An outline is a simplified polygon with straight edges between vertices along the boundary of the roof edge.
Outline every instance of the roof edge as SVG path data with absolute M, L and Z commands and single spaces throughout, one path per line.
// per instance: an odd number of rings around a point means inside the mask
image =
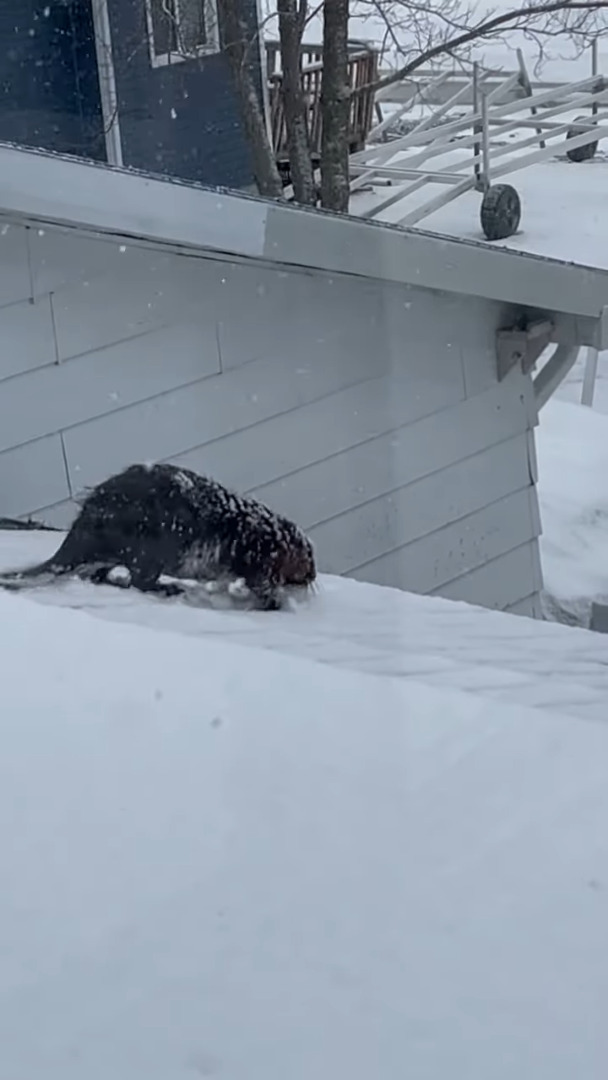
M 0 216 L 141 239 L 153 243 L 220 252 L 230 256 L 271 260 L 287 265 L 350 274 L 580 316 L 600 317 L 608 302 L 608 271 L 473 241 L 318 210 L 277 203 L 244 193 L 210 188 L 193 183 L 7 143 L 0 143 Z

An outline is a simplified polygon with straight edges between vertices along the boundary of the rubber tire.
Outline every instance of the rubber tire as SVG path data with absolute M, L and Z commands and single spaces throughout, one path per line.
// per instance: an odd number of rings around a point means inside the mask
M 482 200 L 480 214 L 481 225 L 485 238 L 490 241 L 505 239 L 515 234 L 518 230 L 521 218 L 521 203 L 518 193 L 515 188 L 507 184 L 497 184 L 490 187 L 484 195 Z
M 598 147 L 598 142 L 597 140 L 570 150 L 566 150 L 566 156 L 571 161 L 577 163 L 592 159 L 594 157 Z M 575 122 L 585 126 L 586 128 L 590 129 L 594 126 L 586 116 L 580 116 L 575 118 Z M 566 141 L 569 139 L 581 134 L 580 130 L 573 128 L 568 131 L 566 137 Z

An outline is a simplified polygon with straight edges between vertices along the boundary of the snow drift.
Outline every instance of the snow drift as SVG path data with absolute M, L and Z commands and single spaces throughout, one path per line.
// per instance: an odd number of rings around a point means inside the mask
M 367 674 L 337 666 L 209 637 L 210 620 L 230 633 L 231 614 L 197 612 L 142 597 L 144 611 L 201 619 L 203 637 L 109 621 L 115 590 L 90 588 L 107 611 L 103 619 L 53 606 L 23 597 L 0 596 L 3 637 L 3 752 L 0 762 L 0 954 L 0 1074 L 8 1080 L 185 1080 L 199 1076 L 244 1080 L 349 1080 L 464 1077 L 471 1080 L 603 1078 L 608 1064 L 608 1036 L 604 1016 L 608 976 L 603 958 L 608 929 L 604 893 L 608 876 L 608 733 L 604 727 L 542 708 L 508 706 L 485 695 L 424 685 L 441 664 L 431 647 L 415 659 L 423 679 Z M 513 636 L 539 628 L 529 620 L 468 609 L 487 648 L 499 624 Z M 372 598 L 390 604 L 393 592 L 342 582 L 363 633 Z M 247 617 L 260 638 L 307 624 L 303 614 Z M 440 623 L 442 613 L 466 607 L 412 597 Z M 547 625 L 553 641 L 595 636 Z M 312 615 L 300 637 L 318 651 Z

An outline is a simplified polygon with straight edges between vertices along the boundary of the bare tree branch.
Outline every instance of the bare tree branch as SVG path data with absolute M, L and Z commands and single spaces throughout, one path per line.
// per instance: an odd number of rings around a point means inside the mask
M 415 0 L 403 0 L 402 7 L 407 9 L 410 16 L 407 24 L 415 23 L 418 14 L 420 27 L 429 14 L 434 13 L 453 33 L 444 33 L 424 46 L 420 40 L 414 46 L 408 41 L 408 53 L 413 54 L 410 60 L 376 81 L 372 88 L 377 91 L 392 85 L 408 77 L 421 67 L 444 55 L 457 53 L 480 41 L 493 39 L 508 31 L 518 30 L 538 40 L 544 37 L 564 37 L 575 38 L 579 36 L 588 42 L 597 30 L 597 25 L 589 26 L 589 17 L 608 9 L 608 0 L 552 0 L 538 4 L 530 3 L 512 10 L 488 16 L 478 22 L 468 23 L 452 17 L 439 7 L 434 9 L 423 2 L 419 3 Z M 382 11 L 382 0 L 373 0 L 374 11 Z

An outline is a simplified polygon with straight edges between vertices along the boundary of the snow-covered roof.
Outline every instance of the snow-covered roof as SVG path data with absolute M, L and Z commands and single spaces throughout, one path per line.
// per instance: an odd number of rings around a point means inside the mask
M 608 730 L 603 722 L 608 698 L 608 637 L 332 578 L 323 578 L 319 595 L 295 611 L 276 615 L 211 611 L 76 583 L 22 597 L 0 596 L 3 637 L 1 784 L 0 1016 L 3 1074 L 10 1078 L 181 1080 L 203 1075 L 228 1080 L 444 1079 L 603 1078 L 608 1065 L 605 889 L 608 881 Z M 9 534 L 24 561 L 56 545 L 57 537 Z M 15 554 L 3 542 L 2 563 L 13 565 Z
M 0 143 L 0 218 L 104 233 L 190 251 L 218 252 L 236 258 L 252 258 L 292 266 L 358 275 L 495 300 L 600 321 L 608 305 L 608 271 L 419 230 L 406 230 L 391 225 L 282 204 L 259 198 L 45 152 Z M 603 320 L 600 337 L 606 332 Z

